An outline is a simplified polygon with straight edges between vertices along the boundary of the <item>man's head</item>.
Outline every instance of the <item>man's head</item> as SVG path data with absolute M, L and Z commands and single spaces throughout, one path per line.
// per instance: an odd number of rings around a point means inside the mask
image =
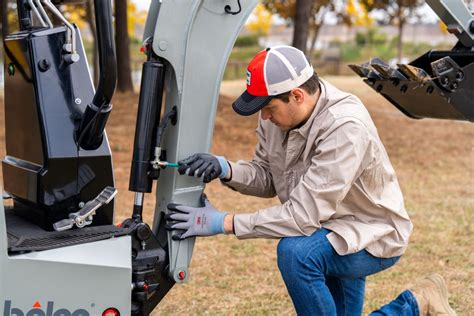
M 233 104 L 234 110 L 239 114 L 247 116 L 255 113 L 261 110 L 262 119 L 269 119 L 283 130 L 289 130 L 303 123 L 311 113 L 317 100 L 317 93 L 319 89 L 319 80 L 312 67 L 302 52 L 292 46 L 276 46 L 259 52 L 249 64 L 247 68 L 247 89 Z

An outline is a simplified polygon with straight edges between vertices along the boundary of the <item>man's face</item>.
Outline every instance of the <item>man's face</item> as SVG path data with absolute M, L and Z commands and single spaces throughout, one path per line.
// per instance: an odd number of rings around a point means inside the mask
M 261 118 L 264 120 L 270 120 L 274 124 L 284 131 L 287 131 L 297 126 L 301 123 L 299 119 L 298 110 L 300 110 L 291 96 L 289 102 L 287 103 L 279 99 L 272 99 L 266 106 L 261 109 Z

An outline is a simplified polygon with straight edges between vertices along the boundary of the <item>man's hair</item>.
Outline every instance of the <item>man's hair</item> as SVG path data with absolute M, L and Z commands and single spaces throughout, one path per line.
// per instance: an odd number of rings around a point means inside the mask
M 319 78 L 318 76 L 315 72 L 312 77 L 307 80 L 307 81 L 298 87 L 306 91 L 307 93 L 311 95 L 315 93 L 319 90 Z M 287 103 L 289 102 L 289 98 L 291 91 L 290 91 L 277 95 L 273 97 Z

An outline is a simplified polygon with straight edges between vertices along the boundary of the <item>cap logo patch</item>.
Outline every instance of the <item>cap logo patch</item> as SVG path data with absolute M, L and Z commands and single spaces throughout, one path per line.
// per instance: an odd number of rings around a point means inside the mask
M 251 84 L 251 72 L 247 70 L 246 77 L 247 85 L 250 86 Z

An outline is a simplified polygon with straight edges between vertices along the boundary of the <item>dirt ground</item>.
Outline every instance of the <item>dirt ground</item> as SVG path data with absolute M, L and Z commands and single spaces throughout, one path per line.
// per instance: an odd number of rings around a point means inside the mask
M 365 313 L 377 308 L 394 298 L 418 278 L 434 272 L 439 273 L 445 277 L 450 293 L 450 303 L 460 315 L 474 315 L 473 291 L 474 285 L 474 125 L 469 123 L 438 120 L 413 120 L 406 117 L 354 77 L 326 78 L 342 89 L 355 93 L 363 100 L 371 113 L 397 173 L 405 198 L 406 205 L 415 227 L 408 250 L 397 265 L 388 270 L 368 278 L 366 292 Z M 160 304 L 153 315 L 202 314 L 225 315 L 284 315 L 295 314 L 276 264 L 276 240 L 252 240 L 240 241 L 230 235 L 197 239 L 190 270 L 191 274 L 189 284 L 175 286 Z M 133 195 L 128 189 L 129 174 L 138 97 L 134 95 L 117 94 L 114 101 L 114 107 L 107 130 L 114 157 L 115 175 L 118 188 L 116 222 L 120 222 L 132 213 Z M 256 140 L 254 134 L 256 115 L 246 118 L 235 115 L 230 106 L 233 97 L 242 90 L 242 82 L 223 83 L 222 95 L 220 99 L 211 152 L 226 156 L 229 160 L 251 159 Z M 206 192 L 213 204 L 220 209 L 235 212 L 248 212 L 278 203 L 277 199 L 263 199 L 244 196 L 223 187 L 218 182 L 207 185 Z M 154 204 L 154 195 L 147 195 L 145 204 L 147 219 L 151 220 Z M 4 135 L 2 129 L 0 145 L 4 156 Z

